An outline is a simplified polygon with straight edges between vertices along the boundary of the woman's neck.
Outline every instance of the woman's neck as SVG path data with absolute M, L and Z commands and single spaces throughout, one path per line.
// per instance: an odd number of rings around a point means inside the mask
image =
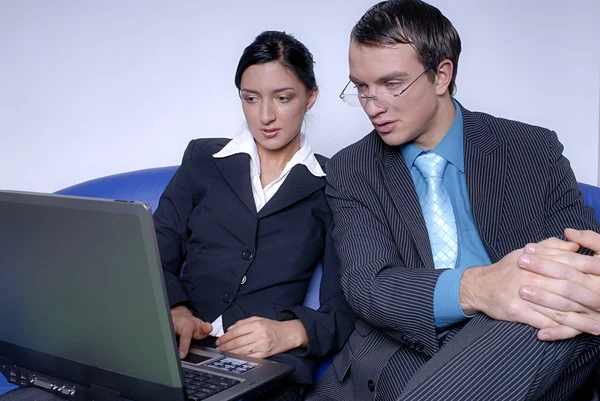
M 266 149 L 257 143 L 257 149 L 260 161 L 260 177 L 263 188 L 278 178 L 287 164 L 292 158 L 296 152 L 300 149 L 300 134 L 298 134 L 286 145 L 282 148 L 275 150 Z

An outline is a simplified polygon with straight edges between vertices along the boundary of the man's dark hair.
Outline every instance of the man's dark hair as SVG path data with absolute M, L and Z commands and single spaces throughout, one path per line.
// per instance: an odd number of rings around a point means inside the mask
M 453 74 L 449 87 L 450 94 L 454 95 L 456 88 L 455 83 L 461 46 L 460 37 L 450 21 L 435 7 L 419 0 L 390 0 L 380 2 L 369 9 L 355 25 L 351 34 L 351 40 L 358 45 L 367 46 L 392 46 L 398 44 L 410 44 L 415 50 L 419 60 L 425 68 L 430 67 L 428 74 L 429 78 L 432 82 L 439 63 L 446 58 L 453 62 Z

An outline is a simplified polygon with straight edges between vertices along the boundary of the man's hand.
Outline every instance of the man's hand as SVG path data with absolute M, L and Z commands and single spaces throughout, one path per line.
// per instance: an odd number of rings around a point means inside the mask
M 180 305 L 171 309 L 171 314 L 175 333 L 179 336 L 179 343 L 178 350 L 180 359 L 184 359 L 187 355 L 192 339 L 199 340 L 206 338 L 212 330 L 212 325 L 193 316 L 190 310 L 186 306 Z
M 524 284 L 537 287 L 547 287 L 546 281 L 554 280 L 523 269 L 518 269 L 517 260 L 524 254 L 523 248 L 510 253 L 496 263 L 488 266 L 475 267 L 464 270 L 459 292 L 461 306 L 466 314 L 481 312 L 495 319 L 523 323 L 539 329 L 556 326 L 556 322 L 540 312 L 530 303 L 519 297 L 519 288 Z
M 567 251 L 550 246 L 546 243 L 532 244 L 525 247 L 525 253 L 519 260 L 519 265 L 524 269 L 555 280 L 550 287 L 541 288 L 534 285 L 525 285 L 521 287 L 519 293 L 522 299 L 529 301 L 537 311 L 554 320 L 559 325 L 542 329 L 538 334 L 538 338 L 549 341 L 570 338 L 583 332 L 600 336 L 600 234 L 590 231 L 579 231 L 568 229 L 564 231 L 568 240 L 577 245 L 577 249 Z M 596 252 L 596 256 L 588 256 L 575 253 L 580 245 Z
M 247 319 L 241 320 L 230 327 L 225 334 L 218 339 L 216 343 L 220 350 L 246 355 L 258 358 L 264 358 L 290 350 L 301 346 L 306 347 L 308 343 L 307 332 L 299 319 L 281 322 L 259 317 L 252 317 Z

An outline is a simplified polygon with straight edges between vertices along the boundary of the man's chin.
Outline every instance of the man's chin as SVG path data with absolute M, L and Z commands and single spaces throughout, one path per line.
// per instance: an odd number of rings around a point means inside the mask
M 407 140 L 406 136 L 399 133 L 392 132 L 388 133 L 382 133 L 378 131 L 377 131 L 379 136 L 383 141 L 385 143 L 389 146 L 400 146 L 406 143 L 408 141 Z

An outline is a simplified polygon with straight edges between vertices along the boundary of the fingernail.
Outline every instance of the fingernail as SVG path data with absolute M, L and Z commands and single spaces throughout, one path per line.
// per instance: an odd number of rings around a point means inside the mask
M 532 288 L 528 287 L 522 287 L 521 290 L 521 295 L 524 297 L 532 297 L 534 294 L 534 292 Z
M 525 252 L 528 253 L 535 253 L 536 251 L 536 246 L 534 245 L 527 245 L 524 249 Z
M 184 359 L 185 358 L 185 354 L 183 352 L 179 352 L 179 355 L 180 359 Z
M 550 340 L 550 335 L 546 333 L 544 333 L 540 335 L 539 338 L 542 341 L 546 341 Z
M 577 236 L 581 235 L 581 231 L 570 228 L 568 228 L 564 231 L 568 231 L 571 234 Z
M 593 330 L 596 335 L 600 335 L 600 324 L 598 324 L 593 327 Z
M 532 261 L 530 257 L 525 255 L 526 256 L 521 256 L 519 259 L 519 264 L 521 267 L 530 266 Z
M 220 345 L 220 340 L 216 340 L 215 344 L 218 346 Z

